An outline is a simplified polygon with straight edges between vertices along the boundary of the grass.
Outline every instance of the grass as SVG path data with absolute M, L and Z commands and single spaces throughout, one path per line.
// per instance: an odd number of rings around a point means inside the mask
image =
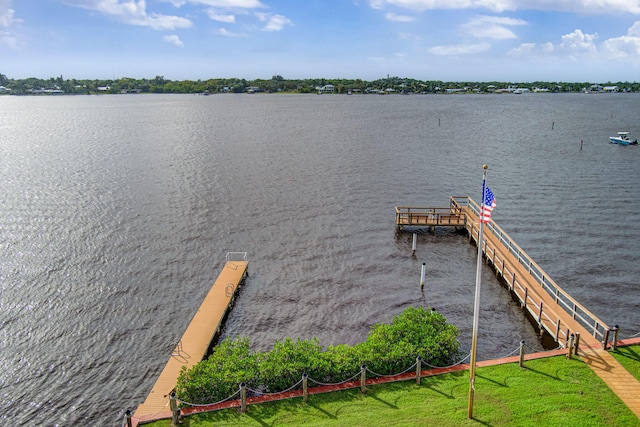
M 476 386 L 473 419 L 467 419 L 469 382 L 468 371 L 423 378 L 419 386 L 412 381 L 370 386 L 364 395 L 357 389 L 310 396 L 306 404 L 300 398 L 249 406 L 245 414 L 240 414 L 236 408 L 186 417 L 182 422 L 185 427 L 241 426 L 434 426 L 442 427 L 453 426 L 563 426 L 593 426 L 640 427 L 640 421 L 587 365 L 577 359 L 569 360 L 561 356 L 525 362 L 525 369 L 513 364 L 479 368 L 476 373 Z M 639 347 L 620 348 L 617 355 L 634 367 L 636 378 L 639 372 L 638 353 Z M 172 420 L 163 420 L 147 425 L 154 427 L 169 427 Z
M 623 347 L 619 347 L 614 351 L 611 352 L 611 353 L 625 369 L 631 373 L 634 377 L 640 381 L 640 345 L 635 345 L 633 346 Z

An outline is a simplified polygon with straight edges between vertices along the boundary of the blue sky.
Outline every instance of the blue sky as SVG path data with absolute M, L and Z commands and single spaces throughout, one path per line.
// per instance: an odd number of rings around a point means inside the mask
M 251 79 L 281 75 L 286 78 L 357 78 L 373 80 L 389 75 L 423 80 L 532 82 L 537 81 L 574 81 L 599 83 L 640 80 L 640 0 L 0 0 L 0 72 L 11 78 L 50 77 L 104 79 L 125 77 L 152 78 L 158 75 L 173 80 L 237 77 Z

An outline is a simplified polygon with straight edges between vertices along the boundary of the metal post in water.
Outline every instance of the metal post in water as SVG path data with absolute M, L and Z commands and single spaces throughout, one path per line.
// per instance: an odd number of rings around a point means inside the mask
M 525 340 L 521 340 L 520 345 L 520 354 L 519 365 L 520 367 L 524 367 L 524 359 L 525 353 L 524 348 Z
M 422 264 L 421 273 L 420 286 L 422 290 L 424 287 L 425 278 L 426 272 L 426 263 L 424 263 Z
M 417 233 L 413 233 L 412 250 L 412 254 L 415 255 L 417 244 Z

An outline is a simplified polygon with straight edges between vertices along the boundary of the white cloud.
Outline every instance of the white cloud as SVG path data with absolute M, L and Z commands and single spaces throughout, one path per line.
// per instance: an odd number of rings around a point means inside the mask
M 11 26 L 14 21 L 14 17 L 15 11 L 11 6 L 11 0 L 0 0 L 0 27 L 7 28 Z
M 598 34 L 586 34 L 577 28 L 574 32 L 567 34 L 561 36 L 560 42 L 556 44 L 549 42 L 539 44 L 533 43 L 523 43 L 517 48 L 511 50 L 508 54 L 511 56 L 520 56 L 529 55 L 549 57 L 553 56 L 562 59 L 576 60 L 578 58 L 590 58 L 596 60 L 601 57 L 595 42 L 598 38 Z M 611 39 L 602 44 L 610 51 L 612 56 L 618 56 L 618 52 L 626 42 L 619 39 Z
M 601 52 L 608 58 L 616 60 L 622 60 L 640 65 L 640 21 L 636 21 L 627 31 L 627 35 L 609 39 L 603 42 L 601 48 Z
M 636 21 L 629 29 L 627 33 L 628 36 L 631 36 L 640 37 L 640 21 Z
M 229 31 L 225 28 L 219 28 L 213 32 L 215 36 L 216 35 L 227 37 L 247 37 L 247 35 L 245 34 L 240 33 L 236 33 Z
M 623 37 L 614 38 L 607 40 L 602 44 L 602 53 L 611 59 L 624 60 L 630 60 L 636 63 L 640 63 L 639 59 L 640 57 L 640 37 L 635 37 L 621 36 Z
M 582 14 L 616 14 L 622 12 L 636 14 L 640 14 L 640 3 L 636 0 L 370 0 L 369 5 L 374 9 L 382 9 L 387 5 L 403 8 L 420 12 L 427 10 L 444 9 L 485 9 L 498 12 L 521 10 L 539 10 L 572 12 Z
M 178 7 L 188 3 L 193 4 L 205 5 L 207 6 L 220 8 L 233 9 L 246 9 L 261 8 L 266 7 L 258 0 L 164 0 L 169 2 Z
M 436 46 L 429 49 L 428 48 L 428 52 L 434 55 L 443 56 L 464 55 L 481 53 L 486 51 L 490 49 L 490 44 L 486 43 L 479 43 L 477 44 L 460 44 L 450 45 Z
M 148 14 L 146 10 L 146 0 L 128 0 L 124 1 L 114 0 L 65 0 L 69 5 L 99 12 L 113 17 L 126 24 L 149 27 L 155 30 L 172 30 L 178 28 L 188 28 L 192 26 L 192 22 L 188 19 L 176 16 L 165 15 L 154 13 Z
M 11 5 L 11 0 L 0 0 L 0 46 L 5 46 L 13 49 L 17 48 L 17 39 L 13 36 L 11 32 L 3 30 L 9 28 L 18 21 L 14 18 L 15 12 Z
M 387 13 L 385 17 L 387 20 L 395 22 L 411 22 L 415 21 L 415 18 L 411 16 L 402 15 L 398 15 L 394 13 Z
M 558 46 L 558 48 L 571 54 L 588 54 L 597 53 L 597 49 L 594 42 L 597 37 L 597 34 L 586 34 L 577 28 L 573 33 L 563 35 L 561 42 Z
M 235 23 L 235 15 L 229 14 L 219 14 L 216 9 L 211 8 L 207 10 L 207 15 L 208 15 L 210 19 L 220 22 L 228 23 L 231 24 Z
M 163 37 L 163 40 L 169 43 L 179 47 L 183 47 L 184 45 L 182 41 L 180 40 L 179 36 L 175 35 L 168 35 Z
M 293 25 L 292 21 L 282 15 L 265 13 L 256 13 L 256 15 L 261 22 L 266 22 L 266 24 L 263 28 L 264 31 L 278 31 L 282 30 L 285 25 Z
M 488 38 L 498 40 L 518 38 L 517 37 L 507 26 L 517 26 L 528 25 L 524 20 L 505 17 L 487 16 L 478 16 L 467 23 L 462 25 L 461 29 L 465 32 L 477 38 Z

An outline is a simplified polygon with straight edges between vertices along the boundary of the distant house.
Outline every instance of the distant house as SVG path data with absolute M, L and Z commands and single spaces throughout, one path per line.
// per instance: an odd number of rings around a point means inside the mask
M 619 87 L 617 86 L 606 86 L 601 89 L 605 92 L 619 92 Z
M 106 92 L 111 90 L 110 86 L 99 86 L 101 87 L 97 87 L 97 91 L 102 92 Z
M 591 85 L 589 89 L 592 92 L 601 92 L 603 89 L 604 88 L 600 85 L 596 84 L 592 85 Z
M 330 84 L 328 84 L 321 87 L 316 87 L 317 91 L 321 93 L 332 93 L 336 90 L 335 89 L 334 85 Z
M 12 90 L 3 86 L 0 86 L 0 94 L 5 94 L 10 92 Z

